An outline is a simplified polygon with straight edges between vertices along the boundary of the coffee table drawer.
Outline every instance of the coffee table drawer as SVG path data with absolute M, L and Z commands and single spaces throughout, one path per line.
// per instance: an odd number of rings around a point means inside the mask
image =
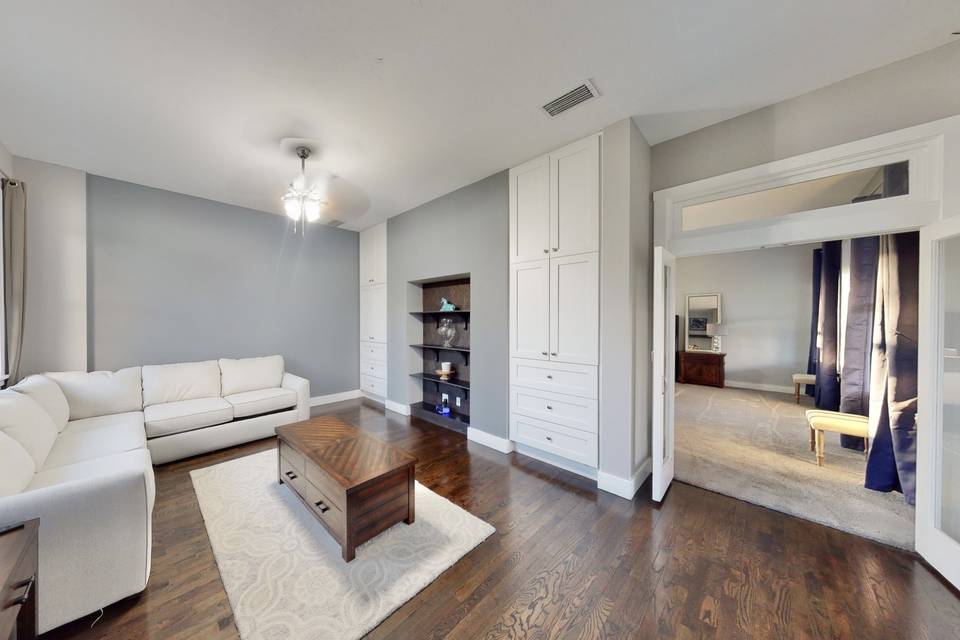
M 303 497 L 305 492 L 304 486 L 307 482 L 301 471 L 291 464 L 283 454 L 279 457 L 280 471 L 280 478 L 287 484 Z
M 327 497 L 331 501 L 333 506 L 335 506 L 342 511 L 346 510 L 346 503 L 345 494 L 343 488 L 335 481 L 320 467 L 308 459 L 306 463 L 305 475 L 309 482 L 315 486 L 317 490 Z
M 303 497 L 311 509 L 329 528 L 332 534 L 342 542 L 344 537 L 344 531 L 345 520 L 343 512 L 332 503 L 331 499 L 321 492 L 307 480 L 304 487 L 306 493 Z
M 286 458 L 289 463 L 301 473 L 305 471 L 305 460 L 303 455 L 282 440 L 279 440 L 279 452 L 282 457 Z

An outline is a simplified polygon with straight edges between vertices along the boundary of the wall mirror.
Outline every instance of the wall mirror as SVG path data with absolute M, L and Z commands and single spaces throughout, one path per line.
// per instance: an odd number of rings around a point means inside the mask
M 685 350 L 690 351 L 722 351 L 721 336 L 726 333 L 722 327 L 721 296 L 718 292 L 709 294 L 692 294 L 686 296 Z

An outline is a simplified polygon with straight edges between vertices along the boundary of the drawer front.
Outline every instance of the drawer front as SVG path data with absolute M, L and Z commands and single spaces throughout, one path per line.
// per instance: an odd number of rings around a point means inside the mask
M 516 386 L 511 387 L 511 412 L 592 433 L 598 433 L 598 403 L 593 399 Z
M 330 529 L 337 538 L 342 541 L 345 537 L 345 518 L 343 512 L 334 504 L 332 500 L 311 483 L 308 481 L 304 483 L 305 494 L 303 497 L 311 509 Z
M 301 497 L 305 497 L 305 489 L 306 479 L 301 471 L 293 466 L 291 462 L 281 455 L 279 459 L 280 461 L 280 476 L 282 480 L 298 493 Z
M 387 357 L 386 352 L 386 344 L 363 341 L 360 344 L 360 354 L 361 360 L 369 360 L 382 362 L 386 362 Z
M 283 458 L 298 471 L 302 474 L 305 470 L 305 463 L 303 455 L 288 444 L 282 440 L 279 440 L 279 455 Z
M 514 413 L 511 417 L 511 438 L 515 441 L 591 467 L 596 467 L 598 456 L 598 442 L 597 435 L 565 427 Z
M 363 391 L 382 397 L 386 397 L 386 383 L 385 379 L 377 378 L 367 375 L 361 374 L 360 379 L 360 386 Z
M 360 374 L 381 379 L 386 379 L 386 363 L 384 362 L 364 359 L 361 359 Z
M 345 493 L 342 487 L 336 481 L 329 477 L 325 471 L 310 460 L 307 460 L 305 474 L 308 481 L 321 493 L 328 498 L 330 502 L 341 510 L 346 510 L 346 506 Z
M 514 358 L 511 362 L 510 380 L 511 384 L 531 388 L 594 399 L 598 399 L 598 373 L 597 366 L 560 363 Z

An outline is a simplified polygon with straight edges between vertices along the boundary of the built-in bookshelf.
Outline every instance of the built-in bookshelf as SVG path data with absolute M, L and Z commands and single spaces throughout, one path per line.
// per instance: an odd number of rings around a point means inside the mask
M 421 384 L 422 400 L 410 405 L 412 415 L 440 426 L 464 433 L 470 422 L 470 280 L 468 276 L 456 276 L 448 279 L 438 279 L 416 283 L 422 290 L 419 309 L 410 310 L 410 315 L 421 323 L 417 335 L 422 338 L 409 346 L 419 353 L 419 370 L 409 374 Z M 443 339 L 441 328 L 447 319 L 456 331 L 456 337 L 449 343 Z M 453 371 L 446 381 L 437 373 L 443 362 L 450 362 Z M 446 395 L 451 414 L 443 416 L 435 410 Z M 440 310 L 442 298 L 455 305 L 457 309 L 445 311 Z

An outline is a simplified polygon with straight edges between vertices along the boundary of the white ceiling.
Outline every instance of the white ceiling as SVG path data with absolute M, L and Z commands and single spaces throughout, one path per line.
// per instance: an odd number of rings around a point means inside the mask
M 320 159 L 312 166 L 340 176 L 331 184 L 332 216 L 361 229 L 631 115 L 653 143 L 807 91 L 946 43 L 960 24 L 960 4 L 954 0 L 803 0 L 794 1 L 608 0 L 381 0 L 233 0 L 99 1 L 0 0 L 0 140 L 16 155 L 75 167 L 97 174 L 276 213 L 282 191 L 296 172 L 296 159 L 280 150 L 281 137 L 319 140 Z M 604 95 L 553 120 L 538 107 L 589 77 Z

